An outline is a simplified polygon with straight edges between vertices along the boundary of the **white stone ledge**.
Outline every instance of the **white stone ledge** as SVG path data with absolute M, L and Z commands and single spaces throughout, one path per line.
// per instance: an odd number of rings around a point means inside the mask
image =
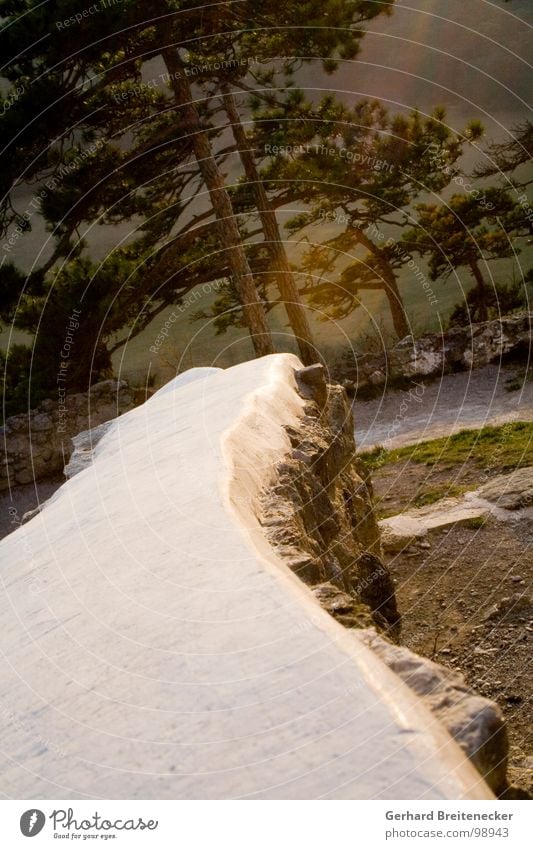
M 407 687 L 355 636 L 322 611 L 306 587 L 278 560 L 262 535 L 257 518 L 257 492 L 271 479 L 273 463 L 289 446 L 282 426 L 301 414 L 302 402 L 296 391 L 292 371 L 301 365 L 293 355 L 276 355 L 221 371 L 183 376 L 116 421 L 95 448 L 93 463 L 67 482 L 40 514 L 0 543 L 2 590 L 0 613 L 3 652 L 0 694 L 3 793 L 14 798 L 280 798 L 491 799 L 490 791 L 450 737 Z

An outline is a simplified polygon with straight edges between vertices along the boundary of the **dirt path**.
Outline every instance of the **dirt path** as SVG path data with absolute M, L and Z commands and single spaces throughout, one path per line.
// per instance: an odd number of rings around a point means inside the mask
M 462 674 L 472 690 L 499 703 L 506 718 L 510 745 L 509 780 L 533 794 L 533 730 L 531 720 L 533 685 L 532 653 L 533 649 L 533 562 L 531 556 L 532 522 L 524 520 L 504 524 L 490 519 L 480 528 L 456 526 L 429 534 L 424 548 L 415 544 L 399 554 L 390 554 L 387 559 L 395 584 L 398 605 L 402 615 L 401 644 Z
M 519 390 L 507 391 L 504 383 L 517 374 L 516 366 L 499 367 L 492 365 L 474 371 L 442 376 L 441 380 L 430 382 L 423 379 L 415 379 L 409 391 L 391 391 L 379 398 L 368 401 L 355 400 L 354 407 L 356 430 L 356 443 L 360 452 L 382 444 L 387 448 L 398 447 L 451 434 L 462 429 L 476 429 L 489 424 L 500 424 L 514 419 L 533 420 L 533 381 L 524 382 Z
M 16 487 L 9 492 L 0 493 L 0 540 L 11 533 L 19 527 L 24 513 L 34 509 L 48 499 L 65 482 L 63 476 L 55 475 L 49 479 L 34 483 Z

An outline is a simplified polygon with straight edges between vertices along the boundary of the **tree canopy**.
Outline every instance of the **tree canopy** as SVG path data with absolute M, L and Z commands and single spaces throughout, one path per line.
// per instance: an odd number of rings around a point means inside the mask
M 197 286 L 217 284 L 213 309 L 194 313 L 212 318 L 221 333 L 231 324 L 248 328 L 258 355 L 274 350 L 267 315 L 276 304 L 283 303 L 304 363 L 319 359 L 309 314 L 343 319 L 360 305 L 364 291 L 383 291 L 397 338 L 410 333 L 410 321 L 399 278 L 418 252 L 432 279 L 445 281 L 452 268 L 468 268 L 479 291 L 484 261 L 510 255 L 503 233 L 518 239 L 531 230 L 531 209 L 517 193 L 529 185 L 522 168 L 531 152 L 531 124 L 520 124 L 510 142 L 489 143 L 472 179 L 484 183 L 504 174 L 502 187 L 460 193 L 463 152 L 481 138 L 482 128 L 476 121 L 459 131 L 450 128 L 444 108 L 393 112 L 368 97 L 350 106 L 340 96 L 312 97 L 301 83 L 307 67 L 332 76 L 342 62 L 357 57 L 368 21 L 393 13 L 394 1 L 318 0 L 280 5 L 269 0 L 236 0 L 208 5 L 172 0 L 129 0 L 98 7 L 98 13 L 74 11 L 66 0 L 42 4 L 34 0 L 0 0 L 7 89 L 0 121 L 3 143 L 0 206 L 3 258 L 0 268 L 0 317 L 34 336 L 33 351 L 17 352 L 17 369 L 25 356 L 41 395 L 51 387 L 66 316 L 75 304 L 85 303 L 88 318 L 69 378 L 75 390 L 110 372 L 112 352 L 149 326 L 164 309 L 180 305 Z M 12 261 L 37 219 L 46 221 L 50 248 L 27 275 Z M 91 255 L 89 234 L 119 225 L 130 232 L 101 263 Z M 497 213 L 485 207 L 480 197 L 493 199 Z M 481 300 L 474 314 L 485 315 Z

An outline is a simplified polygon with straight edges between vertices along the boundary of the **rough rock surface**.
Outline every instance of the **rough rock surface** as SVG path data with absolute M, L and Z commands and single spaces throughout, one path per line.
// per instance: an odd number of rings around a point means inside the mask
M 523 313 L 465 327 L 455 327 L 442 334 L 427 334 L 415 340 L 412 336 L 406 337 L 389 350 L 375 354 L 367 354 L 357 357 L 356 362 L 341 370 L 348 389 L 371 390 L 392 381 L 417 377 L 436 377 L 446 373 L 483 366 L 509 354 L 530 351 L 533 316 L 529 313 Z
M 470 523 L 475 520 L 491 517 L 500 521 L 510 521 L 516 519 L 515 511 L 521 510 L 520 515 L 527 516 L 533 513 L 533 468 L 528 467 L 506 474 L 497 476 L 474 492 L 468 492 L 460 497 L 444 498 L 432 504 L 407 510 L 402 513 L 380 520 L 379 524 L 383 549 L 388 552 L 395 553 L 400 552 L 413 543 L 422 541 L 429 531 Z
M 385 552 L 400 552 L 407 546 L 415 542 L 420 542 L 430 531 L 463 524 L 469 524 L 474 520 L 486 518 L 492 513 L 501 519 L 501 511 L 497 510 L 492 511 L 490 503 L 477 497 L 475 493 L 467 493 L 467 496 L 444 498 L 432 504 L 412 509 L 379 521 L 381 531 L 382 543 Z
M 507 789 L 508 742 L 504 719 L 497 704 L 472 692 L 466 685 L 463 677 L 378 636 L 376 628 L 395 641 L 399 636 L 400 622 L 391 575 L 382 560 L 379 532 L 372 509 L 371 484 L 356 458 L 351 417 L 342 387 L 327 385 L 319 380 L 319 366 L 298 372 L 301 393 L 307 404 L 300 428 L 288 430 L 293 452 L 277 466 L 277 480 L 264 496 L 261 523 L 270 543 L 299 577 L 309 585 L 321 606 L 344 626 L 352 630 L 415 692 L 455 739 L 496 794 Z
M 60 410 L 59 402 L 48 399 L 27 414 L 21 414 L 8 418 L 1 432 L 5 452 L 0 470 L 0 492 L 14 486 L 26 484 L 43 479 L 63 470 L 72 453 L 72 437 L 118 416 L 146 400 L 143 393 L 136 392 L 128 386 L 127 381 L 107 380 L 93 385 L 87 393 L 67 395 L 64 405 L 65 410 Z
M 374 623 L 371 611 L 367 605 L 330 583 L 317 584 L 311 590 L 319 603 L 327 612 L 341 623 L 344 627 L 361 629 L 373 627 Z
M 382 547 L 385 552 L 397 553 L 416 542 L 420 542 L 427 534 L 427 529 L 417 518 L 412 518 L 408 515 L 399 515 L 380 521 Z
M 359 627 L 369 624 L 370 618 L 379 627 L 397 637 L 400 629 L 400 618 L 396 604 L 393 584 L 387 568 L 382 562 L 379 530 L 373 513 L 370 483 L 365 477 L 364 467 L 356 457 L 352 416 L 345 392 L 340 386 L 326 385 L 321 367 L 315 366 L 298 372 L 300 394 L 308 401 L 299 428 L 287 428 L 293 451 L 276 466 L 277 481 L 264 495 L 261 523 L 270 543 L 289 566 L 307 585 L 318 588 L 315 593 L 326 608 L 335 601 L 330 596 L 336 589 L 348 594 L 353 601 L 349 616 L 358 618 Z
M 516 510 L 533 506 L 533 467 L 524 467 L 506 475 L 500 475 L 483 485 L 478 491 L 478 495 L 501 508 L 508 510 Z
M 506 774 L 508 751 L 508 742 L 504 718 L 498 704 L 476 694 L 468 688 L 462 675 L 415 654 L 405 647 L 394 645 L 382 638 L 373 629 L 358 632 L 364 642 L 412 689 L 419 695 L 426 705 L 441 721 L 497 795 L 507 788 Z
M 112 419 L 88 430 L 83 431 L 72 438 L 73 451 L 68 464 L 64 467 L 64 474 L 69 479 L 92 464 L 94 449 L 110 428 L 112 424 Z

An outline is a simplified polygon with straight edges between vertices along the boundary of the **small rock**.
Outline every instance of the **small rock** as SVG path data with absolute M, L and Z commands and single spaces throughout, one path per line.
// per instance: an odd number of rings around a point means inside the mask
M 533 467 L 524 467 L 506 475 L 500 475 L 481 487 L 478 491 L 479 496 L 495 504 L 499 507 L 509 510 L 515 510 L 525 507 L 530 506 L 533 500 Z
M 42 413 L 32 418 L 30 426 L 32 431 L 47 431 L 51 429 L 53 425 L 52 420 L 49 415 Z
M 370 383 L 374 386 L 378 386 L 383 384 L 386 380 L 386 376 L 382 371 L 376 370 L 370 374 L 368 379 Z
M 320 407 L 324 406 L 327 400 L 327 387 L 324 367 L 321 363 L 317 363 L 302 369 L 296 370 L 295 373 L 298 383 L 302 383 L 309 388 L 312 397 Z
M 41 504 L 34 509 L 28 511 L 23 514 L 21 524 L 25 524 L 41 512 L 42 506 Z
M 499 607 L 496 603 L 486 612 L 482 618 L 483 621 L 488 621 L 494 618 L 498 615 L 499 611 Z

